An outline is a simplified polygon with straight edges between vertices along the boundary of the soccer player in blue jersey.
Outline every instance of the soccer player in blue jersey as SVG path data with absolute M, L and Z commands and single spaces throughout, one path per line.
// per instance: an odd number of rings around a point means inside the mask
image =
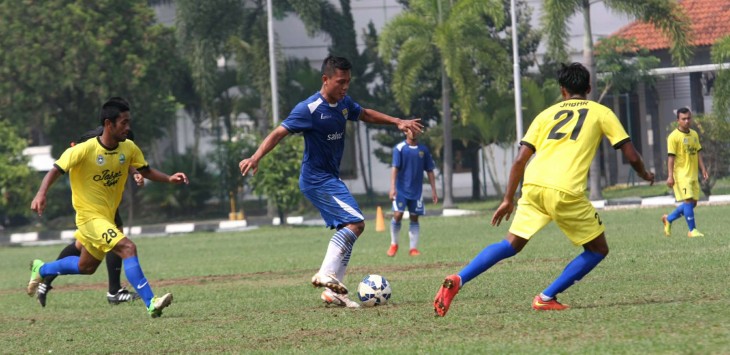
M 364 218 L 355 200 L 344 183 L 339 179 L 339 168 L 344 149 L 346 122 L 359 120 L 369 123 L 396 125 L 403 132 L 421 132 L 422 126 L 420 119 L 404 120 L 387 115 L 371 109 L 363 108 L 346 94 L 351 80 L 351 63 L 344 57 L 328 56 L 322 63 L 322 85 L 320 90 L 305 100 L 296 105 L 287 118 L 265 138 L 253 155 L 239 163 L 240 172 L 245 175 L 250 171 L 255 175 L 260 160 L 286 136 L 293 133 L 301 133 L 304 137 L 305 145 L 299 182 L 301 191 L 319 211 L 327 226 L 336 231 L 330 241 L 323 261 L 319 270 L 312 278 L 311 282 L 316 287 L 325 287 L 321 297 L 326 304 L 355 308 L 360 306 L 347 296 L 348 290 L 342 282 L 356 240 L 363 232 L 365 227 Z
M 688 108 L 679 108 L 677 112 L 677 129 L 671 132 L 667 138 L 668 158 L 668 177 L 666 183 L 668 187 L 673 188 L 676 201 L 682 202 L 677 208 L 668 215 L 663 215 L 662 219 L 665 236 L 671 236 L 671 223 L 684 215 L 688 228 L 688 237 L 693 238 L 705 236 L 696 227 L 696 223 L 694 215 L 694 209 L 700 196 L 700 185 L 698 179 L 698 168 L 701 169 L 702 176 L 705 181 L 710 177 L 703 161 L 701 153 L 702 148 L 697 131 L 691 129 L 692 113 Z
M 521 147 L 511 169 L 505 196 L 492 218 L 491 225 L 499 225 L 504 217 L 507 221 L 514 210 L 514 196 L 520 181 L 524 179 L 517 210 L 506 238 L 500 242 L 489 245 L 457 274 L 447 276 L 434 298 L 434 310 L 438 316 L 445 316 L 454 297 L 464 285 L 502 260 L 517 255 L 536 233 L 553 220 L 574 245 L 583 247 L 583 252 L 568 264 L 557 279 L 533 299 L 532 308 L 536 310 L 563 310 L 569 307 L 558 302 L 556 296 L 584 277 L 605 258 L 609 250 L 604 232 L 605 227 L 597 212 L 585 195 L 586 182 L 590 164 L 604 135 L 609 139 L 615 149 L 620 149 L 640 177 L 653 183 L 654 174 L 646 170 L 641 156 L 634 147 L 629 137 L 616 116 L 609 108 L 585 98 L 591 89 L 589 71 L 578 62 L 567 66 L 563 64 L 558 73 L 558 80 L 564 100 L 544 110 L 534 119 L 520 143 Z
M 423 178 L 423 171 L 427 173 L 432 193 L 432 200 L 434 204 L 438 203 L 438 197 L 435 184 L 435 177 L 433 171 L 435 167 L 430 151 L 426 146 L 418 142 L 417 133 L 407 132 L 405 141 L 401 142 L 394 147 L 392 163 L 390 197 L 394 214 L 390 225 L 391 243 L 387 255 L 393 257 L 397 253 L 400 229 L 404 211 L 408 208 L 410 221 L 409 228 L 410 256 L 418 256 L 421 252 L 417 249 L 420 233 L 419 216 L 426 214 L 422 196 Z
M 102 135 L 71 147 L 64 152 L 44 178 L 38 191 L 31 204 L 31 209 L 41 215 L 45 208 L 47 191 L 62 174 L 69 172 L 72 191 L 72 203 L 75 210 L 77 231 L 74 235 L 83 247 L 80 256 L 70 256 L 46 264 L 37 258 L 31 262 L 31 274 L 27 289 L 28 296 L 34 296 L 43 278 L 49 275 L 94 274 L 106 253 L 112 251 L 122 258 L 126 277 L 143 300 L 149 315 L 154 318 L 162 316 L 162 310 L 170 305 L 173 298 L 171 292 L 161 296 L 155 296 L 139 264 L 136 245 L 115 225 L 114 216 L 120 202 L 131 165 L 147 179 L 176 184 L 188 184 L 188 179 L 184 173 L 166 174 L 149 167 L 140 149 L 131 141 L 127 139 L 130 128 L 131 118 L 129 106 L 116 100 L 111 99 L 102 106 L 100 121 L 104 127 Z

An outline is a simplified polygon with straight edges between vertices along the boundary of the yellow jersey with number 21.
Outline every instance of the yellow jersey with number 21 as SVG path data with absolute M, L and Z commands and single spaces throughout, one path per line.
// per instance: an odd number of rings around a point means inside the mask
M 54 165 L 64 173 L 69 172 L 72 191 L 72 203 L 76 213 L 76 225 L 79 226 L 92 219 L 103 218 L 114 222 L 114 215 L 121 201 L 123 191 L 129 172 L 130 165 L 139 170 L 148 165 L 140 149 L 130 140 L 120 142 L 117 147 L 113 149 L 103 146 L 97 137 L 76 145 L 67 149 L 55 163 Z
M 576 99 L 569 99 L 551 106 L 539 114 L 531 124 L 521 143 L 535 150 L 535 155 L 526 168 L 523 184 L 553 188 L 574 195 L 584 194 L 590 165 L 604 134 L 616 150 L 631 139 L 614 113 L 607 107 L 590 100 Z

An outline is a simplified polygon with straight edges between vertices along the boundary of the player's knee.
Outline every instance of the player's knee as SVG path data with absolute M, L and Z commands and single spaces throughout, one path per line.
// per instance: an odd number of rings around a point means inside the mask
M 132 241 L 127 238 L 124 238 L 116 245 L 114 249 L 117 254 L 123 259 L 137 255 L 137 251 L 136 246 Z
M 353 223 L 349 224 L 346 228 L 350 228 L 357 236 L 359 236 L 364 232 L 365 228 L 365 222 L 363 221 L 359 221 L 361 222 Z

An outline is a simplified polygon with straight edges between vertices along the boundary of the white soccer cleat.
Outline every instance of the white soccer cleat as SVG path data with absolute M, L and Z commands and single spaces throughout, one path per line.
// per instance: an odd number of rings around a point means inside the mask
M 312 278 L 312 283 L 314 287 L 323 287 L 328 288 L 335 292 L 339 294 L 344 295 L 348 294 L 348 289 L 336 278 L 332 275 L 323 275 L 317 272 Z
M 343 294 L 338 294 L 328 289 L 327 289 L 321 293 L 321 298 L 326 305 L 333 305 L 341 307 L 354 308 L 360 308 L 360 305 L 356 302 L 350 300 L 348 296 Z

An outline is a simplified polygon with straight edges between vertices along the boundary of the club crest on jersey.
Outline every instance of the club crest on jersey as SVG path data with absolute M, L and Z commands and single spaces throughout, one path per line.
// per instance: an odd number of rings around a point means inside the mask
M 123 154 L 120 154 L 119 160 L 120 164 L 124 164 L 126 160 L 126 156 L 122 153 Z
M 346 120 L 348 116 L 348 109 L 346 108 L 342 110 L 342 115 L 343 115 Z
M 97 166 L 98 165 L 104 165 L 105 161 L 103 155 L 99 154 L 96 159 Z
M 424 152 L 422 151 L 420 151 L 418 152 L 419 158 L 423 158 L 424 156 Z

